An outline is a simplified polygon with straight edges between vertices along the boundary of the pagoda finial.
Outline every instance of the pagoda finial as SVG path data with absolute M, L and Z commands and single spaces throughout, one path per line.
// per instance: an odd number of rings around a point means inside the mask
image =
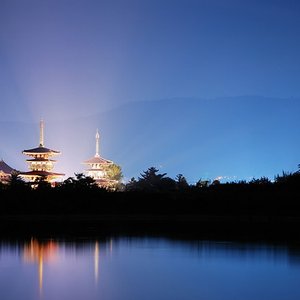
M 42 119 L 40 121 L 40 142 L 39 146 L 42 147 L 44 147 L 44 123 Z
M 95 139 L 96 137 L 96 152 L 95 157 L 99 157 L 100 156 L 99 153 L 99 137 L 100 139 L 99 133 L 97 128 Z

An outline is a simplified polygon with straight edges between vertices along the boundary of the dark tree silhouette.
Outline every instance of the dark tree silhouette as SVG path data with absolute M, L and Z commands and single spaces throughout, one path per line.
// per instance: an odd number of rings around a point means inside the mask
M 38 178 L 37 178 L 34 183 L 35 186 L 36 184 L 36 189 L 42 191 L 47 191 L 51 189 L 51 183 L 46 180 L 46 176 L 42 176 Z
M 98 187 L 95 181 L 92 177 L 88 176 L 86 176 L 82 173 L 75 173 L 75 179 L 74 177 L 70 177 L 65 180 L 60 186 L 59 188 L 65 190 L 75 190 L 82 191 L 90 189 L 97 189 Z
M 136 184 L 136 189 L 139 190 L 151 192 L 157 192 L 169 190 L 170 191 L 176 188 L 176 182 L 172 179 L 168 177 L 165 177 L 167 173 L 158 174 L 159 170 L 154 167 L 151 167 L 147 169 L 149 170 L 144 171 L 138 179 L 137 183 Z
M 125 186 L 125 191 L 133 191 L 137 189 L 137 181 L 133 176 Z
M 26 190 L 30 189 L 29 185 L 20 177 L 18 172 L 13 172 L 10 177 L 9 184 L 9 188 L 12 190 L 19 191 Z
M 176 183 L 177 189 L 181 191 L 186 191 L 189 187 L 189 185 L 186 179 L 182 174 L 178 174 L 175 179 Z
M 210 184 L 214 186 L 219 185 L 221 184 L 220 180 L 217 179 L 213 180 L 214 181 Z
M 196 188 L 205 188 L 209 186 L 210 182 L 210 180 L 205 180 L 199 179 L 196 184 L 196 186 L 195 184 Z
M 267 185 L 271 184 L 271 182 L 269 178 L 265 177 L 262 177 L 258 179 L 253 178 L 249 183 L 249 184 L 262 185 Z

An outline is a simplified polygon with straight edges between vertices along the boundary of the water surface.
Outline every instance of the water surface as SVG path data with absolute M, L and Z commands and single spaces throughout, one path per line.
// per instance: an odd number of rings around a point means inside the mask
M 103 240 L 78 240 L 74 241 L 52 240 L 38 240 L 33 238 L 25 241 L 2 241 L 0 248 L 0 299 L 10 300 L 29 299 L 52 299 L 75 300 L 82 299 L 127 300 L 142 299 L 146 300 L 205 299 L 246 299 L 273 299 L 300 299 L 300 260 L 298 249 L 286 246 L 277 246 L 228 242 L 190 241 L 179 241 L 162 238 L 135 238 L 116 237 Z

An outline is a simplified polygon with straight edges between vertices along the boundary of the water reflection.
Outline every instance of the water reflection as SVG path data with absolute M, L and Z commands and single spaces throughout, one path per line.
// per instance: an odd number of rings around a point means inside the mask
M 46 241 L 40 241 L 34 238 L 31 238 L 30 242 L 24 242 L 23 251 L 23 259 L 26 264 L 36 264 L 37 266 L 39 289 L 40 296 L 42 295 L 44 275 L 44 264 L 51 265 L 51 263 L 55 263 L 57 260 L 59 255 L 61 255 L 61 251 L 65 243 L 52 240 Z M 94 273 L 95 283 L 97 284 L 99 277 L 100 250 L 99 241 L 96 240 L 94 243 Z M 110 239 L 109 244 L 109 251 L 112 255 L 113 244 L 112 239 Z M 80 244 L 75 243 L 75 244 L 75 248 Z M 68 245 L 70 246 L 74 243 L 72 243 Z
M 41 294 L 42 290 L 43 284 L 43 266 L 45 261 L 49 263 L 54 260 L 57 254 L 58 247 L 58 243 L 55 242 L 51 240 L 46 242 L 40 242 L 36 239 L 32 238 L 29 243 L 25 242 L 24 244 L 23 255 L 24 261 L 27 263 L 34 263 L 38 265 L 39 290 Z
M 99 272 L 99 244 L 96 240 L 95 244 L 94 259 L 94 264 L 95 276 L 95 280 L 96 284 L 98 282 Z
M 0 299 L 10 300 L 29 299 L 57 300 L 102 299 L 110 300 L 157 299 L 171 300 L 176 299 L 251 299 L 300 299 L 300 290 L 298 286 L 300 279 L 299 246 L 234 243 L 230 242 L 191 241 L 172 240 L 163 238 L 135 237 L 122 237 L 114 239 L 76 240 L 40 240 L 35 238 L 25 241 L 1 242 L 0 247 Z

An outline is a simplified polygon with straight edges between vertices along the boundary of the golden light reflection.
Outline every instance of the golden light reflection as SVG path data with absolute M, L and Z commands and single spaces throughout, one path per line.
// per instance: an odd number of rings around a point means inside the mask
M 97 241 L 95 242 L 94 253 L 94 269 L 95 283 L 97 283 L 99 279 L 100 267 L 100 249 L 99 242 Z M 109 247 L 109 251 L 110 257 L 112 257 L 113 247 L 113 239 L 110 239 L 108 247 Z M 106 251 L 107 250 L 103 251 L 106 252 Z M 103 256 L 103 253 L 102 254 Z
M 49 262 L 55 260 L 57 251 L 58 249 L 58 244 L 53 241 L 41 242 L 35 239 L 31 239 L 30 243 L 26 243 L 24 246 L 23 257 L 25 262 L 28 263 L 37 263 L 38 265 L 39 290 L 41 294 L 42 293 L 43 283 L 43 266 L 45 261 Z
M 99 274 L 99 245 L 98 241 L 95 242 L 94 259 L 94 268 L 95 280 L 96 284 L 98 282 Z
M 112 256 L 113 246 L 113 240 L 111 237 L 110 241 L 110 245 L 109 243 L 110 247 L 109 246 L 110 249 L 110 256 Z
M 38 267 L 38 279 L 40 296 L 42 296 L 44 276 L 44 271 L 45 273 L 44 266 L 45 262 L 49 263 L 57 259 L 59 246 L 58 243 L 53 241 L 41 242 L 36 239 L 32 238 L 29 243 L 25 243 L 23 253 L 23 258 L 26 263 L 36 264 Z M 94 250 L 94 273 L 95 283 L 97 284 L 99 280 L 100 266 L 100 246 L 98 241 L 95 241 Z M 113 244 L 112 238 L 109 243 L 109 248 L 110 256 L 112 253 Z
M 41 255 L 39 258 L 39 265 L 38 263 L 39 269 L 39 289 L 40 293 L 42 292 L 43 280 L 43 258 Z

